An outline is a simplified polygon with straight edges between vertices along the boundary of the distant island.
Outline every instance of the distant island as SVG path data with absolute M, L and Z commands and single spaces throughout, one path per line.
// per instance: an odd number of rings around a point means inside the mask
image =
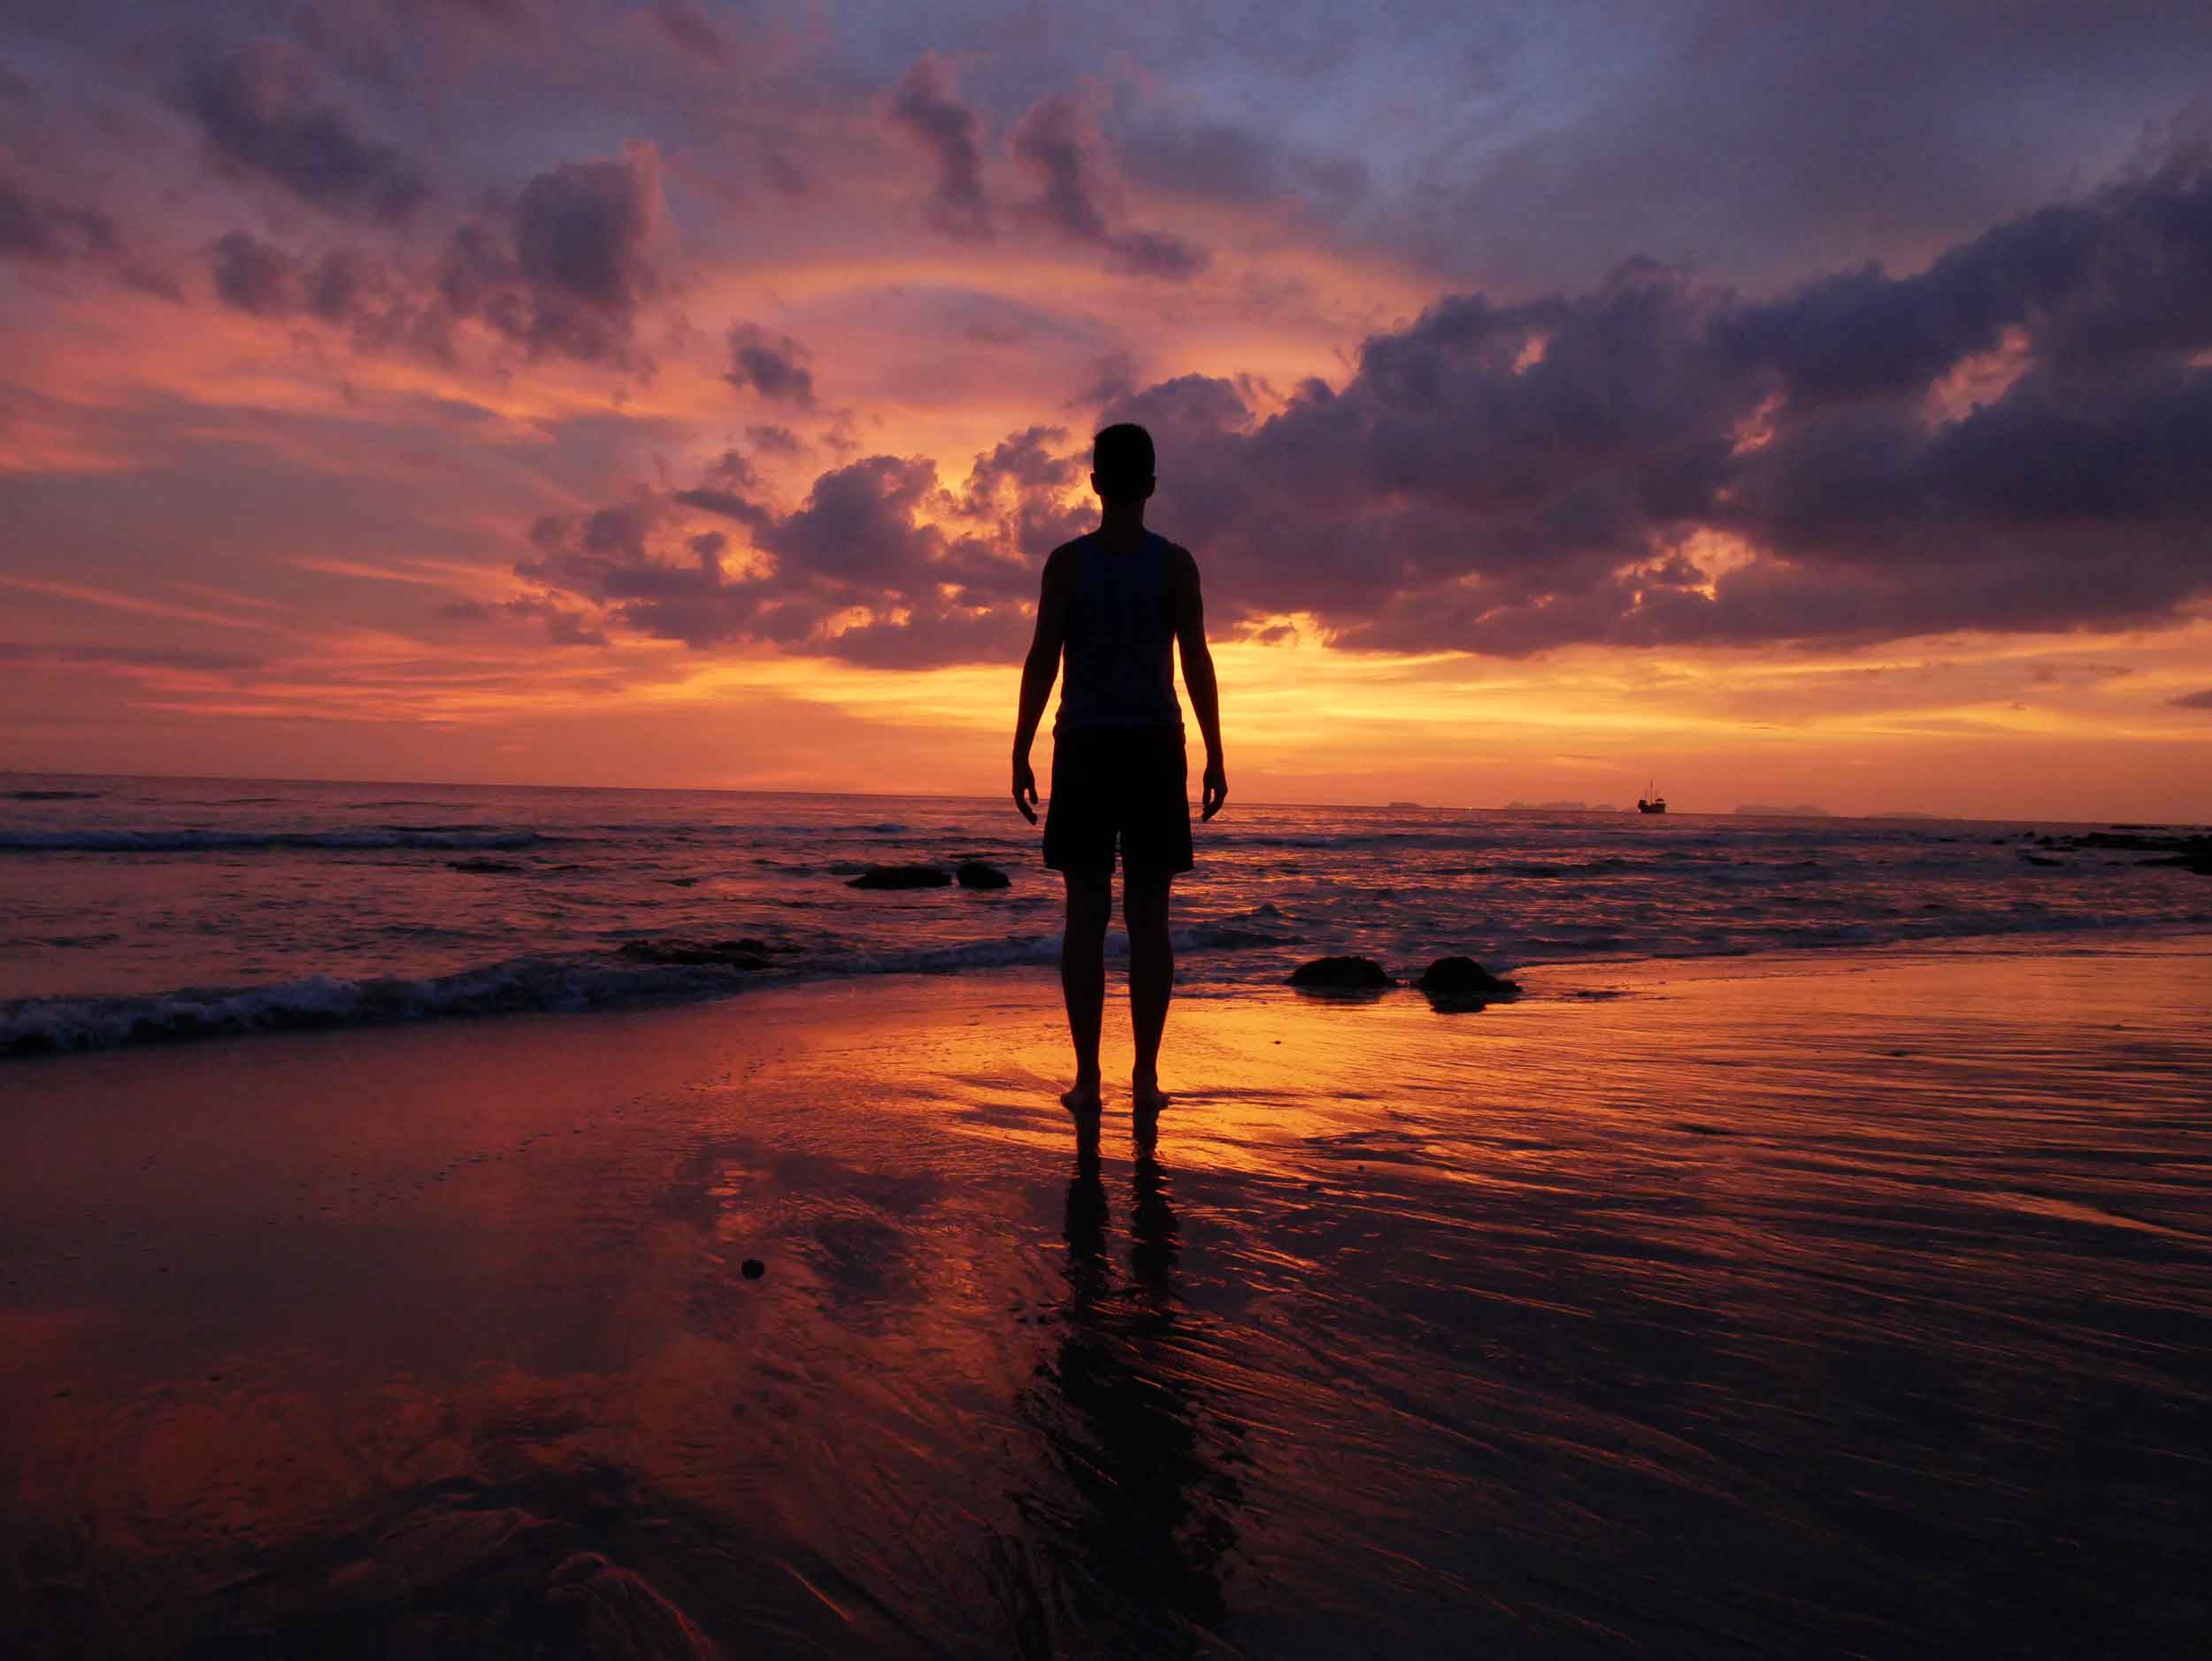
M 1735 814 L 1744 816 L 1824 818 L 1834 816 L 1827 810 L 1816 804 L 1806 804 L 1786 806 L 1748 804 L 1738 805 L 1734 810 Z
M 1425 805 L 1417 802 L 1404 801 L 1393 801 L 1385 804 L 1388 810 L 1419 810 Z

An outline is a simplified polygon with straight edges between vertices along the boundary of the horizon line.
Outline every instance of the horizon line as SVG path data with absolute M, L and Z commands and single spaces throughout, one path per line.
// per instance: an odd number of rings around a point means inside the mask
M 0 767 L 0 778 L 181 781 L 472 789 L 812 796 L 862 800 L 910 800 L 981 803 L 995 802 L 1000 796 L 927 792 L 856 791 L 728 786 L 566 784 L 386 778 L 331 778 L 261 774 L 112 773 Z M 2110 827 L 2139 827 L 2151 822 L 2106 818 L 2079 819 L 1971 816 L 1904 809 L 1856 814 L 1822 809 L 1810 812 L 1747 812 L 1740 806 L 1729 809 L 1669 809 L 1666 817 L 1826 819 L 1853 820 L 1902 819 L 1969 824 L 2100 825 Z M 1463 804 L 1408 802 L 1397 798 L 1384 802 L 1246 801 L 1240 804 L 1250 807 L 1386 811 L 1394 805 L 1422 811 L 1519 813 L 1575 812 L 1640 818 L 1633 807 L 1549 807 L 1535 804 Z

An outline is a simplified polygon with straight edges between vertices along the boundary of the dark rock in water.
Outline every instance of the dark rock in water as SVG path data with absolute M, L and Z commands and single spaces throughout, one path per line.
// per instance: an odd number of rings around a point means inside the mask
M 2019 857 L 2024 862 L 2033 865 L 2051 867 L 2063 865 L 2062 861 L 2054 857 L 2031 853 L 2022 852 Z
M 862 889 L 913 889 L 949 886 L 954 879 L 950 874 L 933 865 L 873 865 L 849 881 L 846 886 Z
M 756 971 L 771 966 L 771 953 L 779 950 L 757 938 L 748 937 L 719 942 L 680 938 L 625 942 L 619 955 L 633 961 L 669 965 L 720 965 Z
M 1517 997 L 1522 988 L 1512 980 L 1491 974 L 1474 960 L 1464 956 L 1450 956 L 1432 962 L 1417 984 L 1438 1007 L 1479 1007 L 1485 1003 Z
M 741 1263 L 741 1272 L 743 1277 L 749 1280 L 758 1280 L 765 1274 L 765 1265 L 762 1260 L 756 1258 L 748 1258 Z
M 1396 984 L 1377 962 L 1363 956 L 1326 956 L 1300 965 L 1289 976 L 1289 983 L 1307 990 L 1356 991 L 1379 990 Z
M 485 874 L 520 873 L 529 868 L 525 865 L 514 862 L 480 857 L 448 861 L 449 868 L 458 872 Z
M 958 884 L 964 888 L 981 890 L 1004 889 L 1010 886 L 1010 879 L 1005 872 L 980 860 L 968 860 L 958 865 L 955 875 Z
M 2149 853 L 2157 856 L 2138 862 L 2148 865 L 2178 866 L 2199 875 L 2212 874 L 2212 836 L 2200 834 L 2158 834 L 2158 827 L 2116 827 L 2114 833 L 2093 832 L 2073 839 L 2072 846 Z

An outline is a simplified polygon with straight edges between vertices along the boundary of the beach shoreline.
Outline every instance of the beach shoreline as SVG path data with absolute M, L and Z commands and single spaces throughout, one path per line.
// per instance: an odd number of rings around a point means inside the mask
M 169 1655 L 216 1637 L 320 1653 L 452 1652 L 615 1632 L 641 1653 L 1332 1653 L 1354 1642 L 1568 1653 L 1610 1642 L 1902 1654 L 1953 1641 L 2026 1652 L 2170 1646 L 2206 1619 L 2205 1366 L 2212 1350 L 2212 1145 L 2200 1109 L 2212 1064 L 2212 938 L 1539 968 L 1520 1003 L 1440 1015 L 1409 988 L 1365 1003 L 1244 992 L 1178 1004 L 1164 1070 L 1177 1099 L 1148 1150 L 1113 1094 L 1094 1160 L 1054 1099 L 1066 1063 L 1056 984 L 1042 969 L 815 982 L 684 1006 L 263 1036 L 6 1063 L 1 1469 L 11 1501 L 0 1575 L 12 1653 Z M 1107 1078 L 1127 1065 L 1126 1012 L 1109 1003 Z

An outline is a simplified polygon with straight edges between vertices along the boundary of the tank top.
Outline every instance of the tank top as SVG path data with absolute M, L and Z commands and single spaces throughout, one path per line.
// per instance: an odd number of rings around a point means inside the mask
M 1071 543 L 1074 565 L 1066 596 L 1064 671 L 1054 730 L 1181 727 L 1173 678 L 1174 610 L 1170 591 L 1167 539 L 1149 531 L 1137 546 L 1124 554 L 1110 550 L 1094 531 Z

